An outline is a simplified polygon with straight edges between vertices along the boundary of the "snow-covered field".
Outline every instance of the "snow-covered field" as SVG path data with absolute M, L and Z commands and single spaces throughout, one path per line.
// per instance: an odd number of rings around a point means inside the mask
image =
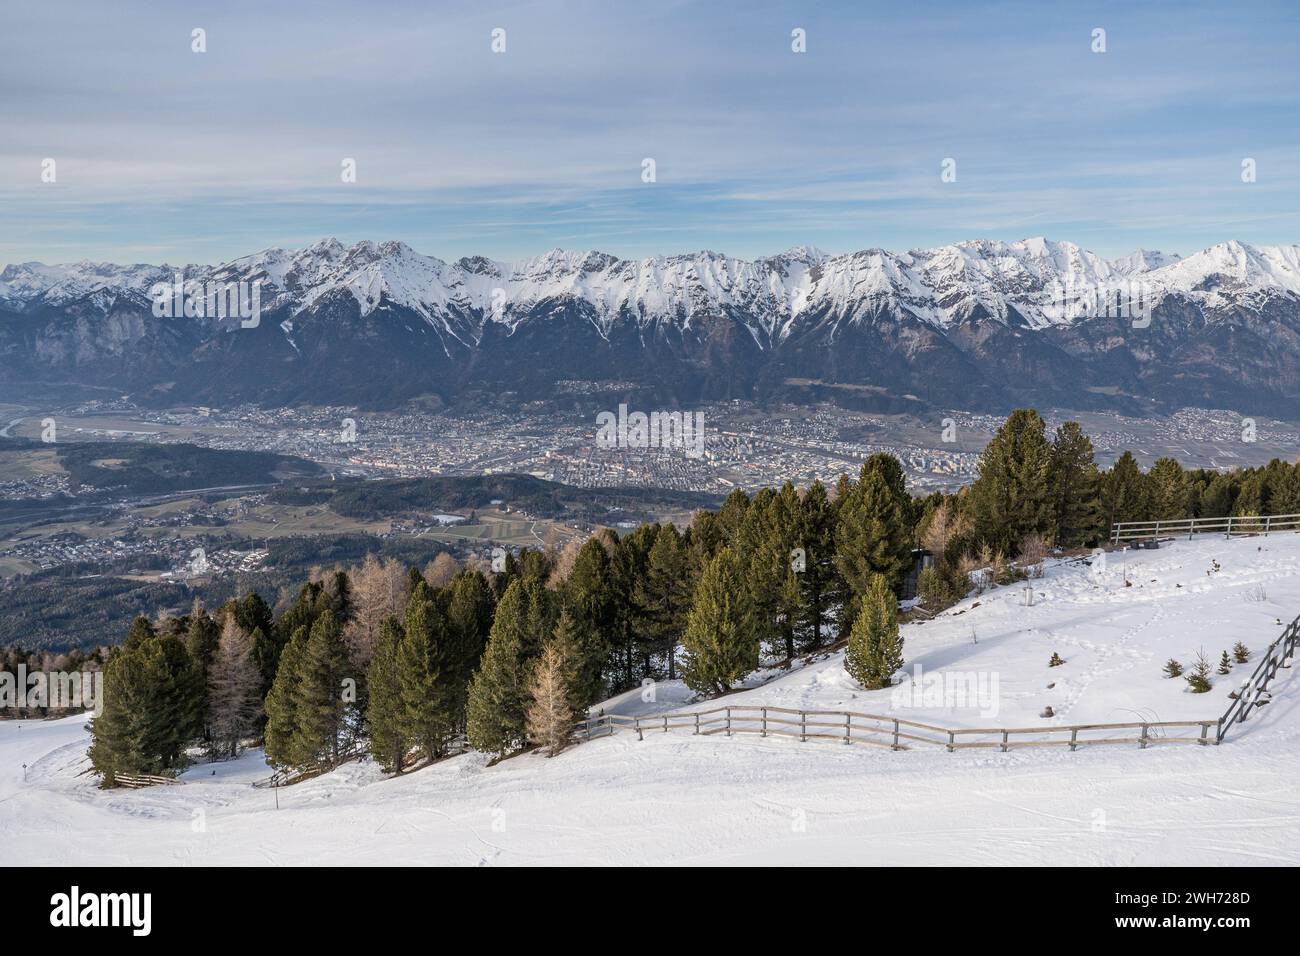
M 551 760 L 529 754 L 489 768 L 476 754 L 459 757 L 393 780 L 367 761 L 278 792 L 250 787 L 269 772 L 255 751 L 232 763 L 194 766 L 179 787 L 101 792 L 85 770 L 85 720 L 0 722 L 0 864 L 716 864 L 720 863 L 1037 864 L 1300 864 L 1300 685 L 1294 669 L 1279 672 L 1272 700 L 1217 748 L 1182 745 L 945 752 L 940 749 L 888 750 L 771 738 L 622 733 L 578 746 Z M 950 726 L 1029 726 L 1100 721 L 1216 719 L 1229 704 L 1227 694 L 1255 665 L 1238 665 L 1207 694 L 1195 695 L 1159 671 L 1169 656 L 1188 664 L 1201 646 L 1213 661 L 1240 639 L 1257 655 L 1300 610 L 1300 535 L 1261 539 L 1205 539 L 1109 557 L 1104 572 L 1077 562 L 1056 565 L 1031 584 L 1035 603 L 1024 607 L 1023 584 L 989 591 L 929 622 L 905 627 L 907 671 L 972 673 L 997 694 L 954 707 L 889 690 L 864 693 L 845 676 L 838 653 L 788 673 L 763 674 L 728 702 L 889 713 Z M 606 710 L 631 714 L 699 706 L 681 685 L 663 684 L 607 702 Z M 1053 651 L 1067 663 L 1048 669 Z

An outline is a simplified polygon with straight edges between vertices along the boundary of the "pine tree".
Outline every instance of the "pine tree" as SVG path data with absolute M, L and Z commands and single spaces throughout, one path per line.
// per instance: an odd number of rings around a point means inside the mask
M 1056 505 L 1052 492 L 1053 449 L 1045 437 L 1045 423 L 1034 409 L 1016 409 L 1007 419 L 986 447 L 980 458 L 979 477 L 969 489 L 968 507 L 978 539 L 996 550 L 1009 554 L 1027 535 L 1038 534 L 1048 539 L 1055 535 Z
M 1211 665 L 1203 650 L 1198 653 L 1191 671 L 1184 678 L 1189 685 L 1193 693 L 1205 693 L 1212 689 L 1212 684 L 1210 679 Z
M 529 599 L 526 584 L 517 578 L 507 588 L 498 605 L 485 652 L 469 688 L 467 730 L 470 742 L 477 750 L 502 756 L 518 747 L 524 738 L 528 671 L 528 663 L 524 652 L 529 640 L 528 631 Z
M 1187 475 L 1177 460 L 1169 457 L 1162 457 L 1155 462 L 1148 475 L 1148 481 L 1151 497 L 1149 513 L 1151 520 L 1178 520 L 1187 517 L 1190 494 L 1190 487 Z
M 182 768 L 186 762 L 185 749 L 199 736 L 203 694 L 200 672 L 181 640 L 172 634 L 158 635 L 146 617 L 135 620 L 125 643 L 111 652 L 104 668 L 103 711 L 91 721 L 92 741 L 89 754 L 94 770 L 102 776 L 106 788 L 115 785 L 116 774 L 162 773 Z
M 864 464 L 859 481 L 849 490 L 846 498 L 839 503 L 835 536 L 835 563 L 849 590 L 841 628 L 844 633 L 850 628 L 857 608 L 874 575 L 883 575 L 890 586 L 897 588 L 911 563 L 911 533 L 905 497 L 900 497 L 892 468 L 884 462 L 896 462 L 892 457 L 876 455 Z
M 664 660 L 669 681 L 676 679 L 676 652 L 685 624 L 690 602 L 687 555 L 679 533 L 674 525 L 667 523 L 659 527 L 647 559 L 646 573 L 636 588 L 636 599 L 643 613 L 646 645 L 650 652 Z
M 309 632 L 305 625 L 296 629 L 280 657 L 279 666 L 270 692 L 265 699 L 266 724 L 264 735 L 265 752 L 270 763 L 278 767 L 308 766 L 311 762 L 312 754 L 303 755 L 296 750 L 295 744 L 298 739 L 297 687 Z
M 528 739 L 548 751 L 548 756 L 555 756 L 567 743 L 573 724 L 573 715 L 569 701 L 571 692 L 566 680 L 571 671 L 571 663 L 565 659 L 563 651 L 554 641 L 545 645 L 540 659 L 536 662 L 529 691 L 530 701 L 526 714 Z
M 1054 651 L 1049 661 L 1049 667 L 1061 666 L 1066 662 L 1058 655 L 1060 654 Z
M 484 575 L 475 569 L 466 569 L 459 572 L 450 584 L 446 611 L 449 676 L 453 721 L 457 732 L 464 732 L 469 684 L 481 660 L 492 624 L 494 609 L 493 593 Z
M 1250 658 L 1250 653 L 1245 644 L 1239 641 L 1234 644 L 1233 653 L 1235 662 L 1243 664 L 1249 662 Z
M 755 611 L 743 578 L 742 563 L 731 547 L 724 547 L 707 566 L 696 587 L 683 638 L 684 656 L 682 676 L 687 686 L 699 693 L 724 693 L 759 665 L 759 645 L 754 626 Z
M 807 648 L 814 649 L 820 646 L 826 623 L 827 613 L 833 610 L 842 598 L 844 587 L 834 563 L 835 511 L 829 500 L 825 487 L 820 481 L 814 481 L 802 499 L 800 527 L 802 534 L 799 546 L 803 549 L 804 568 L 799 577 L 802 593 L 801 606 L 804 614 L 799 628 Z
M 1163 671 L 1166 678 L 1175 678 L 1183 675 L 1183 667 L 1180 662 L 1175 659 L 1171 658 L 1164 664 Z
M 455 701 L 455 670 L 449 654 L 449 635 L 445 618 L 427 585 L 419 584 L 412 594 L 408 604 L 404 635 L 397 650 L 398 680 L 401 692 L 401 728 L 403 735 L 419 747 L 426 758 L 432 760 L 444 756 L 456 728 Z
M 575 620 L 575 636 L 581 643 L 575 650 L 576 681 L 579 688 L 578 696 L 589 704 L 600 698 L 604 685 L 604 673 L 619 620 L 618 596 L 614 587 L 618 581 L 608 552 L 600 539 L 594 536 L 583 543 L 576 557 L 573 568 L 564 585 L 565 602 Z M 633 587 L 635 582 L 627 581 Z
M 1098 540 L 1104 531 L 1101 527 L 1101 477 L 1094 460 L 1093 444 L 1077 422 L 1067 421 L 1055 431 L 1051 454 L 1051 488 L 1055 510 L 1056 542 L 1064 548 L 1090 544 Z
M 369 691 L 367 721 L 370 738 L 370 750 L 376 761 L 386 772 L 400 774 L 404 757 L 411 747 L 411 739 L 404 733 L 404 708 L 399 670 L 398 648 L 403 639 L 403 631 L 396 618 L 391 616 L 385 620 L 378 640 L 373 646 L 367 677 Z
M 1222 675 L 1230 674 L 1232 667 L 1232 663 L 1228 651 L 1223 650 L 1218 667 L 1218 673 Z
M 895 672 L 903 666 L 902 650 L 903 640 L 900 635 L 896 617 L 897 600 L 884 577 L 877 574 L 873 579 L 852 627 L 845 655 L 845 670 L 866 689 L 879 689 L 890 685 Z
M 1125 451 L 1103 478 L 1102 486 L 1103 511 L 1108 526 L 1116 522 L 1144 521 L 1148 519 L 1151 509 L 1151 497 L 1149 485 L 1131 452 Z
M 294 694 L 294 714 L 296 726 L 291 747 L 296 766 L 306 767 L 324 763 L 331 767 L 337 766 L 349 730 L 348 719 L 355 701 L 347 696 L 345 681 L 351 677 L 351 668 L 339 621 L 332 610 L 327 609 L 319 616 L 309 632 L 296 668 L 298 679 Z
M 210 752 L 213 757 L 237 756 L 239 741 L 255 733 L 262 715 L 261 675 L 253 656 L 254 638 L 243 631 L 233 615 L 228 615 L 222 631 L 218 648 L 208 673 L 207 688 L 209 722 L 211 738 Z

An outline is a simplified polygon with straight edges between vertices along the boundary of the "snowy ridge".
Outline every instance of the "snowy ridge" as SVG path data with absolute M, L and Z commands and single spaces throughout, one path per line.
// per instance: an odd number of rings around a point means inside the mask
M 475 256 L 451 263 L 419 253 L 402 242 L 361 242 L 349 247 L 330 237 L 298 251 L 272 248 L 214 267 L 185 267 L 186 281 L 262 281 L 264 304 L 291 305 L 294 315 L 340 293 L 352 296 L 364 317 L 385 303 L 406 308 L 463 340 L 476 339 L 486 321 L 512 326 L 543 303 L 578 302 L 604 335 L 619 321 L 645 326 L 667 322 L 685 329 L 701 314 L 728 314 L 745 324 L 762 348 L 780 343 L 806 315 L 853 318 L 895 308 L 942 329 L 977 315 L 1039 328 L 1087 320 L 1069 303 L 1079 290 L 1124 287 L 1140 281 L 1155 299 L 1174 293 L 1199 303 L 1208 312 L 1238 306 L 1255 309 L 1276 296 L 1300 299 L 1300 245 L 1255 247 L 1231 240 L 1185 258 L 1146 250 L 1110 261 L 1074 244 L 1037 238 L 1010 243 L 982 239 L 902 253 L 876 249 L 832 256 L 806 246 L 752 261 L 708 251 L 627 261 L 604 253 L 555 251 L 509 264 Z M 22 312 L 43 304 L 60 305 L 102 289 L 145 293 L 154 282 L 171 280 L 173 267 L 80 262 L 56 267 L 30 262 L 8 266 L 0 274 L 0 306 Z

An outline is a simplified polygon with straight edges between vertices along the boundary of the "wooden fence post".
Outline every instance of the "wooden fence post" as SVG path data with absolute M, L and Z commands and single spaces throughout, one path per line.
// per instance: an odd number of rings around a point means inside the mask
M 667 715 L 665 715 L 663 721 L 663 732 L 667 733 L 669 728 L 668 725 L 668 719 L 669 719 Z
M 726 736 L 731 737 L 731 708 L 727 707 L 725 710 L 725 718 Z
M 949 729 L 948 736 L 948 742 L 947 746 L 948 752 L 955 752 L 955 733 Z
M 699 736 L 700 730 L 700 714 L 696 711 L 694 718 L 694 734 Z
M 899 721 L 896 717 L 893 722 L 893 739 L 892 748 L 895 750 L 899 749 Z
M 763 707 L 761 710 L 761 718 L 760 737 L 766 737 L 767 727 L 767 708 Z
M 1207 745 L 1208 724 L 1202 722 L 1199 742 L 1201 746 Z
M 643 732 L 640 723 L 639 716 L 635 720 L 635 728 L 638 734 L 638 740 L 643 740 Z
M 806 734 L 806 713 L 801 711 L 800 712 L 801 742 L 806 742 L 807 739 Z
M 1002 729 L 1001 751 L 1005 753 L 1008 749 L 1008 730 Z
M 1071 727 L 1071 738 L 1069 746 L 1072 753 L 1077 750 L 1077 739 L 1078 727 Z
M 1140 748 L 1145 749 L 1148 742 L 1148 724 L 1144 723 L 1141 725 Z
M 844 743 L 847 744 L 851 743 L 851 714 L 845 712 L 845 730 Z

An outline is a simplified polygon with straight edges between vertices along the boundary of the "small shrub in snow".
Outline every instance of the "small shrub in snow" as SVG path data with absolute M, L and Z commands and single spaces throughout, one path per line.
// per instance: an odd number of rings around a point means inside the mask
M 1222 653 L 1218 668 L 1218 673 L 1222 675 L 1230 674 L 1232 665 L 1228 652 L 1225 649 Z
M 1203 650 L 1198 653 L 1191 670 L 1184 678 L 1188 683 L 1192 693 L 1205 693 L 1212 689 L 1212 683 L 1210 679 L 1211 665 Z
M 1054 667 L 1063 665 L 1065 662 L 1059 655 L 1059 653 L 1054 652 L 1049 661 L 1049 667 Z
M 1249 662 L 1250 658 L 1250 653 L 1247 647 L 1240 640 L 1234 644 L 1233 650 L 1234 662 L 1243 664 Z
M 1040 713 L 1040 717 L 1045 718 L 1051 718 L 1055 716 L 1053 708 L 1049 705 Z
M 1183 675 L 1183 667 L 1180 662 L 1175 659 L 1171 658 L 1165 664 L 1163 668 L 1164 675 L 1168 678 L 1175 678 Z

